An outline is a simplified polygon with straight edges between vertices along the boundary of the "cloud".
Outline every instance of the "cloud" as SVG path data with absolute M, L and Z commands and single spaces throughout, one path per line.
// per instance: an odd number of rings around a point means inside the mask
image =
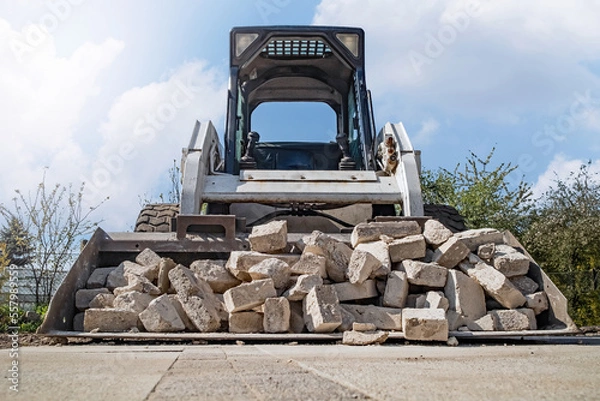
M 413 145 L 417 148 L 421 146 L 428 145 L 433 139 L 438 131 L 440 125 L 438 121 L 433 118 L 429 118 L 423 121 L 422 121 L 420 129 L 412 138 Z
M 556 183 L 558 180 L 567 181 L 573 173 L 576 173 L 582 165 L 587 163 L 588 161 L 577 159 L 568 159 L 564 154 L 557 154 L 542 174 L 538 178 L 532 189 L 534 200 L 540 197 L 552 187 L 556 187 Z M 600 159 L 592 161 L 590 168 L 590 173 L 600 174 Z

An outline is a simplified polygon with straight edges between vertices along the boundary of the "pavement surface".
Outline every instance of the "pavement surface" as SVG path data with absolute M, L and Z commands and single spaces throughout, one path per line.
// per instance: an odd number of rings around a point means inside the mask
M 0 387 L 0 400 L 193 400 L 350 400 L 361 399 L 386 400 L 600 400 L 600 345 L 463 345 L 459 346 L 386 344 L 382 346 L 353 347 L 340 345 L 310 345 L 256 344 L 249 345 L 88 345 L 21 347 L 14 359 L 10 349 L 0 349 L 0 366 L 4 379 Z M 18 393 L 11 389 L 11 380 L 15 375 L 13 363 L 18 360 Z

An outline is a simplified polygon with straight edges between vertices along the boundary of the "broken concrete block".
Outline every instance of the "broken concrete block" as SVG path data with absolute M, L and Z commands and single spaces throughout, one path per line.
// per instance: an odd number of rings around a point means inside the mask
M 474 279 L 485 291 L 489 295 L 503 306 L 510 309 L 516 308 L 525 304 L 526 299 L 503 274 L 491 266 L 487 264 L 474 254 L 471 254 L 469 261 L 465 261 L 459 264 L 459 268 L 470 277 Z
M 314 253 L 304 251 L 299 260 L 295 263 L 290 266 L 290 273 L 293 275 L 318 275 L 323 278 L 327 278 L 326 261 L 326 257 Z
M 303 311 L 302 301 L 295 301 L 293 302 L 289 302 L 290 308 L 290 324 L 289 333 L 302 333 L 307 331 L 304 320 Z
M 443 292 L 439 291 L 429 291 L 423 296 L 418 297 L 416 303 L 416 308 L 442 309 L 446 312 L 449 308 L 449 303 Z
M 442 341 L 446 342 L 448 339 L 448 322 L 444 310 L 440 309 L 420 309 L 406 308 L 402 310 L 402 330 L 407 340 L 426 341 Z
M 341 304 L 341 308 L 352 315 L 354 318 L 354 322 L 375 324 L 376 328 L 382 330 L 402 330 L 402 309 L 383 307 L 379 307 L 372 305 L 363 305 Z
M 125 276 L 128 274 L 139 276 L 142 276 L 146 278 L 151 282 L 156 281 L 158 274 L 158 264 L 154 265 L 146 266 L 136 263 L 127 261 L 122 262 Z
M 144 266 L 156 266 L 161 262 L 161 257 L 155 253 L 155 252 L 148 248 L 146 248 L 136 256 L 135 261 L 138 264 Z
M 405 237 L 411 235 L 421 234 L 421 229 L 419 225 L 416 221 L 395 221 L 393 222 L 379 222 L 361 223 L 355 226 L 351 235 L 351 243 L 354 248 L 361 243 L 377 241 L 383 235 L 396 239 Z
M 438 247 L 452 237 L 453 233 L 446 227 L 443 224 L 436 220 L 430 219 L 424 223 L 423 235 L 427 243 L 436 249 Z
M 161 258 L 158 263 L 158 268 L 157 287 L 160 289 L 161 293 L 165 294 L 170 290 L 171 284 L 169 279 L 168 274 L 177 265 L 172 259 L 168 258 Z
M 497 326 L 497 320 L 496 315 L 492 313 L 488 313 L 477 319 L 472 321 L 467 321 L 467 328 L 472 331 L 494 331 Z
M 352 330 L 355 331 L 363 331 L 361 332 L 368 331 L 373 331 L 377 330 L 377 328 L 375 324 L 371 323 L 364 323 L 354 322 L 352 325 Z
M 353 329 L 353 325 L 356 321 L 356 319 L 353 314 L 348 311 L 342 306 L 344 304 L 340 304 L 340 310 L 342 317 L 342 323 L 337 327 L 336 331 L 344 333 L 342 332 L 348 331 Z
M 537 315 L 544 311 L 548 309 L 549 305 L 547 296 L 545 292 L 537 292 L 535 293 L 526 295 L 526 306 L 534 311 L 535 315 Z
M 179 264 L 169 271 L 168 276 L 171 284 L 179 296 L 181 301 L 184 302 L 186 297 L 191 296 L 198 296 L 202 297 L 207 294 L 214 295 L 211 287 L 205 280 L 201 279 L 190 269 L 180 264 Z
M 315 230 L 311 235 L 303 237 L 303 241 L 305 245 L 304 252 L 308 252 L 326 257 L 326 269 L 328 277 L 335 282 L 344 282 L 347 278 L 347 271 L 349 262 L 352 255 L 352 249 L 344 243 L 332 237 Z
M 372 273 L 372 277 L 383 277 L 387 276 L 390 272 L 392 266 L 387 242 L 382 241 L 376 241 L 374 242 L 362 243 L 357 246 L 355 250 L 359 250 L 367 252 L 371 254 L 377 258 L 382 265 Z
M 114 308 L 113 302 L 114 303 L 115 296 L 110 293 L 98 293 L 89 303 L 89 308 L 99 309 L 102 308 Z
M 313 287 L 303 300 L 303 311 L 304 319 L 307 329 L 311 332 L 324 333 L 333 332 L 342 322 L 342 318 L 339 301 L 335 289 L 331 286 L 324 285 L 319 287 Z
M 460 327 L 465 325 L 466 323 L 464 319 L 461 314 L 457 312 L 450 309 L 446 312 L 446 317 L 448 321 L 449 331 L 454 331 L 458 329 Z
M 512 247 L 507 245 L 497 245 L 495 251 L 493 259 L 493 266 L 499 271 L 507 277 L 523 276 L 528 273 L 530 261 L 528 257 L 519 252 Z
M 312 274 L 314 275 L 303 275 L 299 276 L 296 282 L 284 295 L 289 301 L 301 301 L 312 288 L 323 285 L 323 280 L 320 275 Z
M 264 301 L 268 298 L 276 297 L 277 295 L 272 279 L 264 279 L 242 284 L 228 290 L 224 294 L 224 301 L 226 309 L 229 313 L 237 312 L 251 309 L 264 303 Z
M 139 314 L 139 318 L 146 330 L 150 332 L 172 332 L 183 331 L 186 327 L 175 307 L 167 294 L 163 294 L 163 295 L 151 301 L 147 308 Z
M 153 284 L 149 279 L 144 276 L 128 273 L 126 271 L 125 276 L 127 278 L 128 284 L 123 287 L 118 287 L 113 290 L 114 295 L 119 295 L 133 291 L 145 293 L 152 295 L 160 295 L 161 293 L 160 289 Z
M 279 333 L 288 332 L 290 327 L 290 315 L 291 315 L 289 302 L 286 298 L 280 297 L 275 298 L 266 298 L 264 305 L 264 312 L 263 325 L 265 333 Z
M 517 276 L 515 277 L 510 277 L 509 280 L 523 295 L 527 295 L 535 293 L 538 290 L 539 286 L 535 281 L 530 278 L 526 276 Z
M 484 228 L 480 229 L 473 229 L 457 233 L 454 234 L 454 237 L 460 240 L 463 244 L 467 246 L 471 252 L 476 252 L 479 246 L 490 243 L 499 244 L 503 244 L 503 234 L 499 231 L 495 229 L 489 228 Z
M 482 260 L 489 261 L 493 258 L 495 251 L 495 244 L 493 243 L 487 243 L 489 244 L 484 244 L 479 246 L 477 250 L 477 254 Z
M 519 309 L 505 310 L 496 310 L 489 312 L 494 315 L 496 319 L 496 324 L 495 329 L 502 331 L 537 330 L 537 324 L 534 311 L 532 309 L 524 308 Z
M 343 338 L 342 343 L 345 345 L 354 345 L 361 346 L 375 344 L 382 344 L 388 339 L 389 333 L 385 331 L 370 331 L 368 332 L 351 330 L 353 331 L 345 331 L 343 334 Z
M 427 263 L 410 260 L 406 260 L 401 263 L 401 269 L 407 273 L 407 279 L 411 284 L 435 288 L 440 288 L 445 286 L 448 272 L 448 269 L 433 263 Z
M 484 290 L 477 282 L 462 272 L 455 270 L 449 270 L 446 286 L 444 288 L 444 293 L 449 302 L 449 309 L 457 312 L 468 321 L 472 321 L 478 319 L 486 314 L 486 307 Z
M 275 253 L 283 251 L 287 245 L 287 223 L 284 219 L 283 221 L 272 221 L 266 224 L 260 225 L 253 227 L 252 231 L 248 238 L 252 251 L 268 253 Z
M 370 253 L 357 248 L 353 252 L 348 265 L 348 279 L 351 284 L 360 284 L 366 281 L 372 274 L 375 271 L 381 266 L 381 262 L 374 256 Z
M 82 311 L 90 307 L 89 305 L 92 300 L 99 294 L 110 294 L 110 291 L 106 288 L 99 288 L 95 289 L 81 289 L 76 292 L 75 297 L 75 304 L 76 308 Z
M 137 291 L 132 291 L 117 295 L 113 301 L 113 308 L 121 310 L 127 310 L 135 312 L 139 314 L 140 313 L 147 308 L 151 301 L 157 297 L 146 293 L 142 293 Z
M 128 310 L 106 309 L 87 309 L 85 312 L 83 326 L 84 324 L 84 331 L 88 332 L 94 330 L 101 332 L 121 332 L 128 331 L 133 328 L 137 329 L 138 317 L 138 313 Z
M 409 285 L 406 272 L 402 271 L 391 271 L 388 277 L 383 298 L 383 305 L 388 307 L 401 308 L 405 306 L 409 288 Z
M 196 327 L 193 323 L 189 318 L 186 313 L 177 294 L 167 294 L 172 303 L 176 310 L 180 318 L 184 324 L 187 331 L 195 331 Z
M 108 267 L 104 268 L 98 268 L 94 269 L 90 275 L 86 284 L 86 288 L 91 289 L 102 288 L 106 287 L 106 283 L 108 275 L 117 268 L 115 267 Z
M 442 244 L 434 251 L 433 262 L 448 268 L 453 268 L 464 259 L 468 256 L 470 252 L 467 246 L 455 237 L 451 237 L 449 240 Z
M 248 269 L 248 273 L 253 280 L 259 280 L 271 278 L 276 289 L 283 288 L 287 286 L 290 275 L 290 268 L 288 264 L 276 258 L 268 258 Z
M 368 280 L 360 284 L 352 284 L 348 282 L 338 283 L 333 284 L 332 286 L 335 290 L 337 294 L 339 301 L 343 301 L 363 299 L 377 297 L 378 293 L 376 287 L 375 280 Z
M 416 303 L 418 298 L 422 296 L 425 296 L 425 294 L 416 293 L 412 294 L 410 294 L 410 290 L 403 308 L 416 308 Z
M 253 311 L 242 311 L 242 312 L 229 313 L 229 332 L 236 333 L 258 333 L 263 332 L 263 314 Z
M 190 269 L 195 273 L 197 277 L 207 282 L 214 292 L 222 294 L 229 289 L 241 284 L 241 281 L 234 277 L 226 267 L 226 260 L 216 260 L 204 259 L 195 261 L 190 265 Z
M 294 254 L 269 254 L 251 251 L 235 251 L 230 253 L 230 256 L 226 264 L 226 266 L 230 273 L 238 279 L 247 282 L 252 280 L 247 271 L 253 266 L 261 262 L 266 259 L 275 257 L 291 266 L 300 260 L 300 255 Z
M 406 259 L 419 259 L 426 256 L 426 242 L 424 236 L 420 234 L 416 235 L 412 235 L 399 239 L 388 242 L 388 249 L 390 258 L 392 263 L 396 262 L 400 262 Z
M 128 285 L 128 281 L 124 274 L 124 266 L 125 265 L 121 264 L 110 272 L 106 279 L 106 286 L 110 291 L 114 291 L 115 288 L 127 286 Z

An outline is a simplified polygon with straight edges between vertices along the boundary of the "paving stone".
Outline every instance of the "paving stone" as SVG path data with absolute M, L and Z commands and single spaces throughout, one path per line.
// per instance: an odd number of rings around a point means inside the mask
M 489 244 L 484 244 L 479 246 L 477 250 L 477 254 L 482 260 L 489 261 L 493 258 L 495 251 L 496 248 L 494 243 L 487 243 Z
M 163 295 L 151 301 L 147 308 L 139 314 L 139 318 L 146 330 L 150 332 L 174 332 L 183 331 L 186 327 L 173 303 L 167 294 L 163 294 Z
M 226 310 L 230 313 L 249 310 L 264 303 L 267 298 L 276 297 L 277 295 L 272 279 L 264 279 L 242 284 L 228 290 L 224 294 L 224 299 Z
M 446 227 L 443 224 L 436 220 L 430 219 L 424 223 L 423 235 L 427 243 L 435 248 L 439 247 L 442 244 L 452 237 L 453 233 Z
M 440 265 L 449 268 L 454 268 L 464 259 L 469 255 L 470 251 L 466 245 L 455 237 L 452 237 L 437 248 L 434 253 L 432 261 Z
M 468 321 L 472 321 L 478 319 L 486 314 L 486 307 L 484 290 L 478 283 L 467 275 L 457 270 L 449 270 L 446 285 L 444 288 L 444 293 L 449 302 L 449 309 L 457 312 Z
M 532 309 L 524 308 L 519 309 L 505 310 L 496 310 L 489 312 L 494 315 L 496 324 L 495 329 L 502 331 L 537 330 L 537 324 L 534 311 Z
M 118 296 L 118 295 L 134 291 L 139 292 L 146 293 L 152 295 L 160 295 L 161 293 L 160 289 L 153 284 L 149 279 L 144 276 L 128 273 L 126 271 L 125 276 L 128 282 L 126 286 L 122 287 L 118 287 L 113 290 L 114 295 Z
M 404 308 L 402 311 L 402 330 L 407 340 L 424 341 L 442 341 L 446 342 L 448 339 L 448 322 L 444 310 L 440 309 L 422 309 Z
M 300 255 L 296 254 L 270 254 L 251 251 L 232 251 L 226 265 L 227 268 L 233 276 L 242 281 L 248 282 L 252 280 L 247 271 L 253 266 L 261 262 L 266 259 L 275 257 L 291 266 L 300 260 Z
M 532 294 L 528 294 L 525 296 L 527 301 L 526 306 L 534 311 L 535 315 L 537 315 L 544 311 L 548 309 L 549 305 L 547 296 L 545 292 L 537 292 Z
M 165 294 L 169 292 L 171 285 L 168 274 L 171 270 L 177 266 L 177 265 L 172 259 L 168 258 L 161 258 L 158 263 L 158 267 L 157 286 L 160 289 L 161 293 Z
M 467 321 L 467 328 L 472 331 L 494 331 L 497 326 L 497 319 L 496 315 L 492 313 L 488 313 L 477 319 L 472 321 Z
M 186 313 L 177 294 L 167 294 L 172 303 L 176 310 L 180 318 L 184 324 L 187 331 L 197 331 L 196 327 L 193 323 L 189 318 Z
M 400 262 L 407 259 L 419 259 L 426 256 L 426 242 L 424 236 L 420 234 L 416 235 L 411 235 L 400 239 L 396 239 L 388 242 L 388 249 L 391 263 Z
M 312 288 L 323 285 L 323 278 L 319 275 L 314 274 L 312 275 L 304 275 L 298 276 L 296 283 L 283 295 L 290 301 L 299 301 L 303 300 L 306 295 Z
M 248 273 L 253 280 L 259 280 L 271 278 L 276 289 L 283 288 L 287 286 L 290 275 L 290 268 L 288 264 L 276 258 L 268 258 L 248 269 Z
M 509 280 L 523 295 L 527 295 L 535 293 L 538 290 L 539 286 L 535 281 L 530 278 L 526 276 L 517 276 L 515 277 L 510 277 Z
M 409 283 L 416 285 L 437 288 L 445 287 L 448 271 L 448 269 L 433 263 L 427 263 L 410 260 L 406 260 L 401 263 L 401 270 L 406 272 Z
M 353 252 L 348 265 L 348 279 L 351 284 L 360 284 L 366 281 L 372 274 L 375 271 L 381 266 L 381 262 L 374 256 L 370 253 L 357 248 Z
M 530 263 L 530 259 L 510 246 L 506 245 L 497 245 L 495 251 L 493 259 L 493 266 L 499 271 L 507 277 L 523 276 L 528 273 Z
M 110 291 L 114 291 L 115 288 L 127 286 L 128 285 L 128 281 L 124 274 L 124 266 L 125 265 L 121 264 L 115 268 L 112 272 L 110 272 L 106 279 L 106 286 Z
M 114 302 L 115 296 L 111 293 L 98 293 L 89 303 L 89 308 L 96 308 L 94 309 L 103 308 L 114 308 Z
M 132 311 L 139 314 L 140 313 L 147 308 L 151 301 L 157 297 L 146 293 L 142 293 L 137 291 L 132 291 L 117 295 L 113 301 L 113 306 L 115 309 Z
M 343 334 L 343 338 L 342 343 L 345 345 L 352 345 L 361 346 L 375 344 L 382 344 L 388 339 L 389 333 L 385 331 L 373 331 L 369 332 L 361 331 L 353 331 L 345 331 Z
M 342 318 L 339 301 L 335 289 L 331 286 L 325 285 L 318 287 L 314 287 L 303 300 L 303 311 L 305 324 L 309 332 L 325 333 L 332 332 L 342 323 Z
M 327 278 L 326 262 L 326 258 L 324 256 L 310 252 L 304 251 L 298 261 L 290 266 L 290 273 L 293 275 L 318 275 L 323 278 Z
M 388 277 L 383 298 L 383 305 L 388 307 L 401 308 L 405 306 L 409 288 L 408 278 L 406 272 L 402 271 L 391 271 Z
M 376 328 L 382 330 L 402 330 L 402 309 L 395 308 L 381 307 L 369 305 L 340 304 L 341 308 L 351 314 L 354 318 L 354 322 L 375 324 Z
M 123 332 L 128 331 L 133 328 L 137 328 L 138 320 L 138 313 L 128 310 L 106 309 L 86 309 L 84 317 L 84 331 L 89 332 L 93 330 L 96 330 L 100 332 Z
M 397 221 L 395 222 L 379 222 L 361 223 L 355 226 L 351 235 L 351 243 L 354 248 L 361 243 L 377 241 L 383 235 L 396 239 L 405 237 L 411 235 L 421 234 L 421 229 L 419 225 L 416 221 Z
M 253 227 L 252 231 L 248 238 L 252 251 L 268 253 L 275 253 L 283 251 L 287 245 L 287 222 L 283 220 L 284 221 L 272 221 L 266 224 L 260 225 Z
M 81 289 L 76 292 L 75 297 L 75 304 L 76 308 L 82 311 L 90 307 L 89 305 L 92 300 L 99 294 L 110 294 L 110 291 L 106 288 L 98 288 L 94 289 Z
M 490 243 L 499 244 L 503 244 L 503 234 L 499 231 L 495 229 L 489 228 L 484 228 L 480 229 L 474 229 L 468 230 L 454 234 L 454 237 L 460 240 L 464 244 L 468 247 L 471 252 L 476 252 L 479 246 Z
M 372 273 L 371 277 L 386 277 L 390 273 L 392 264 L 389 253 L 388 244 L 383 241 L 376 241 L 374 242 L 362 243 L 358 245 L 355 250 L 359 250 L 367 252 L 371 254 L 377 258 L 382 265 Z
M 110 273 L 116 269 L 116 265 L 115 267 L 111 267 L 99 268 L 94 269 L 90 275 L 86 284 L 86 288 L 91 289 L 102 288 L 106 287 L 107 278 Z
M 242 312 L 229 313 L 229 324 L 228 331 L 234 333 L 260 333 L 264 331 L 263 324 L 263 314 L 253 311 L 242 311 Z
M 303 237 L 303 241 L 305 245 L 304 251 L 323 256 L 326 258 L 326 268 L 327 276 L 332 280 L 336 282 L 343 282 L 347 280 L 347 273 L 348 265 L 352 255 L 352 249 L 346 244 L 318 231 L 314 231 L 311 235 Z
M 290 314 L 291 316 L 289 301 L 283 297 L 278 297 L 276 298 L 266 298 L 264 305 L 264 312 L 263 325 L 265 333 L 281 333 L 288 332 L 290 327 Z
M 135 260 L 137 264 L 144 266 L 149 266 L 154 267 L 158 265 L 162 258 L 149 248 L 146 248 L 136 256 Z
M 152 265 L 147 266 L 132 262 L 128 261 L 124 261 L 122 264 L 124 269 L 124 273 L 127 278 L 127 274 L 142 276 L 146 278 L 151 282 L 156 281 L 158 276 L 158 264 Z
M 368 331 L 373 331 L 377 330 L 377 328 L 375 324 L 371 323 L 364 323 L 354 322 L 352 325 L 352 330 L 355 331 L 363 331 L 361 332 Z
M 379 295 L 376 288 L 375 280 L 368 280 L 360 284 L 353 284 L 349 282 L 337 283 L 331 285 L 335 289 L 338 298 L 340 302 L 352 300 L 366 299 L 376 297 Z
M 460 263 L 459 268 L 470 277 L 474 279 L 484 289 L 486 293 L 506 308 L 513 309 L 523 305 L 527 301 L 521 293 L 504 275 L 494 268 L 484 262 L 472 253 L 469 260 Z
M 222 294 L 229 289 L 241 284 L 241 281 L 234 277 L 226 267 L 227 260 L 221 260 L 204 259 L 200 260 L 197 260 L 191 263 L 190 268 L 196 275 L 199 278 L 207 282 L 214 292 Z

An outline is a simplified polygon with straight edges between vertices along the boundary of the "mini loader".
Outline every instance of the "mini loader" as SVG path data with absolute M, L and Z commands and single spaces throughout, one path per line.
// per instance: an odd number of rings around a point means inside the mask
M 233 28 L 230 35 L 230 74 L 224 144 L 220 142 L 216 129 L 211 122 L 196 122 L 188 147 L 183 150 L 181 205 L 149 205 L 140 213 L 134 233 L 108 233 L 99 228 L 90 239 L 54 297 L 39 333 L 54 336 L 113 338 L 244 338 L 248 336 L 225 333 L 160 333 L 84 333 L 74 330 L 75 293 L 84 287 L 94 269 L 107 266 L 116 266 L 124 260 L 132 260 L 146 247 L 185 266 L 198 258 L 227 259 L 230 252 L 249 250 L 248 235 L 252 227 L 273 220 L 286 220 L 288 225 L 288 242 L 292 244 L 303 236 L 317 230 L 347 241 L 354 226 L 361 222 L 412 219 L 422 221 L 426 220 L 420 185 L 420 152 L 414 149 L 402 124 L 386 123 L 377 133 L 370 93 L 366 85 L 364 59 L 364 32 L 359 28 L 299 26 Z M 253 112 L 266 102 L 318 102 L 326 104 L 335 112 L 337 129 L 334 141 L 315 142 L 295 141 L 282 131 L 283 142 L 263 142 L 253 123 Z M 549 311 L 537 323 L 547 330 L 532 331 L 526 335 L 564 334 L 576 329 L 567 312 L 565 298 L 538 266 L 530 274 L 547 293 L 550 301 Z M 461 221 L 446 215 L 449 228 L 460 229 Z M 482 336 L 486 333 L 456 332 L 456 336 Z M 267 338 L 300 338 L 302 335 L 286 334 Z M 446 209 L 432 208 L 426 213 L 430 215 Z M 306 334 L 311 340 L 324 335 Z M 497 337 L 510 334 L 488 333 Z

